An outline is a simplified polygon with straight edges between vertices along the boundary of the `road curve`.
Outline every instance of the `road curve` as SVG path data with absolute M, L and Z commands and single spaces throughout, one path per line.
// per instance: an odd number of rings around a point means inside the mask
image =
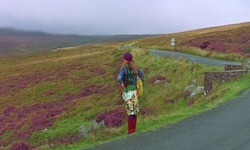
M 235 65 L 241 65 L 241 63 L 237 62 L 230 61 L 226 61 L 214 59 L 208 58 L 197 56 L 192 55 L 188 54 L 185 54 L 177 52 L 169 51 L 165 51 L 155 50 L 151 49 L 150 52 L 152 54 L 158 56 L 170 56 L 174 58 L 183 58 L 188 60 L 192 62 L 195 62 L 201 64 L 209 65 L 213 66 L 224 67 L 224 65 L 228 64 Z
M 185 119 L 174 124 L 168 125 L 164 127 L 144 133 L 130 135 L 125 138 L 106 143 L 90 148 L 85 150 L 250 150 L 250 116 L 249 118 L 250 110 L 250 89 L 243 92 L 238 96 L 210 110 L 194 116 Z M 155 53 L 155 51 L 151 51 L 151 53 Z
M 250 150 L 250 116 L 249 118 L 250 111 L 249 107 L 250 105 L 250 90 L 246 90 L 242 95 L 224 103 L 217 107 L 209 111 L 188 118 L 181 121 L 177 123 L 160 128 L 156 130 L 144 133 L 131 135 L 123 139 L 117 140 L 90 148 L 87 150 Z

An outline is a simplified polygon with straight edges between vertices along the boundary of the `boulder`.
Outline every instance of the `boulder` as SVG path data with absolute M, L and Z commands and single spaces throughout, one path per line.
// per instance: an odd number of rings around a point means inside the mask
M 92 134 L 92 127 L 88 127 L 83 125 L 81 126 L 80 126 L 78 130 L 78 134 L 84 136 L 82 137 L 87 137 L 91 132 Z
M 105 127 L 104 122 L 104 120 L 103 120 L 99 122 L 98 123 L 95 119 L 91 122 L 93 123 L 89 126 L 85 126 L 83 125 L 79 127 L 78 131 L 78 135 L 85 137 L 86 137 L 90 134 L 99 129 Z
M 190 95 L 190 99 L 191 98 L 196 95 L 200 93 L 204 93 L 204 86 L 198 86 L 198 87 L 194 89 Z
M 186 86 L 184 90 L 183 91 L 183 95 L 184 99 L 188 99 L 186 98 L 190 97 L 190 95 L 192 92 L 196 87 L 195 85 L 197 81 L 195 78 L 192 82 L 192 84 L 187 86 L 187 88 Z
M 97 120 L 93 120 L 92 122 L 92 126 L 93 130 L 99 129 L 99 124 L 95 121 Z

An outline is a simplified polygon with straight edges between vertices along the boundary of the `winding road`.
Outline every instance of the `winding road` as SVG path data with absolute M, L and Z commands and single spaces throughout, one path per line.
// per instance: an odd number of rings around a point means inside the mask
M 92 147 L 86 150 L 250 150 L 250 89 L 243 92 L 238 96 L 210 110 L 194 116 L 185 119 L 174 124 L 168 125 L 164 127 L 144 133 L 130 135 L 124 138 Z M 189 55 L 163 51 L 151 50 L 150 53 L 157 55 L 170 55 L 176 58 L 183 57 L 191 61 L 204 64 L 218 66 L 224 66 L 224 64 L 239 64 L 234 62 L 222 61 L 205 58 Z
M 241 63 L 237 62 L 227 61 L 219 60 L 208 58 L 197 56 L 192 55 L 188 54 L 178 53 L 180 52 L 166 51 L 154 50 L 150 50 L 150 53 L 157 56 L 170 56 L 177 59 L 178 58 L 183 58 L 188 60 L 192 62 L 195 62 L 201 64 L 209 65 L 213 66 L 224 67 L 224 65 L 228 64 L 235 65 L 241 65 Z

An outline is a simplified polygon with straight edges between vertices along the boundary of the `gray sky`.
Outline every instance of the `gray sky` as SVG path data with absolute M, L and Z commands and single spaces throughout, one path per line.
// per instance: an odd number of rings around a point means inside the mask
M 69 34 L 90 35 L 138 34 L 165 34 L 207 27 L 246 22 L 250 22 L 250 0 L 0 0 L 0 27 L 13 27 L 18 29 L 31 30 L 38 30 L 51 33 Z

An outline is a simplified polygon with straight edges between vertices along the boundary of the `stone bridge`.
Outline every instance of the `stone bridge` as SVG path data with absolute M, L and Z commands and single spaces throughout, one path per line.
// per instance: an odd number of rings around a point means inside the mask
M 213 82 L 223 83 L 224 82 L 232 80 L 236 78 L 238 78 L 244 74 L 248 72 L 248 70 L 242 65 L 225 65 L 224 71 L 212 72 L 205 72 L 204 75 L 204 91 L 205 95 L 207 95 L 212 92 L 213 86 Z

